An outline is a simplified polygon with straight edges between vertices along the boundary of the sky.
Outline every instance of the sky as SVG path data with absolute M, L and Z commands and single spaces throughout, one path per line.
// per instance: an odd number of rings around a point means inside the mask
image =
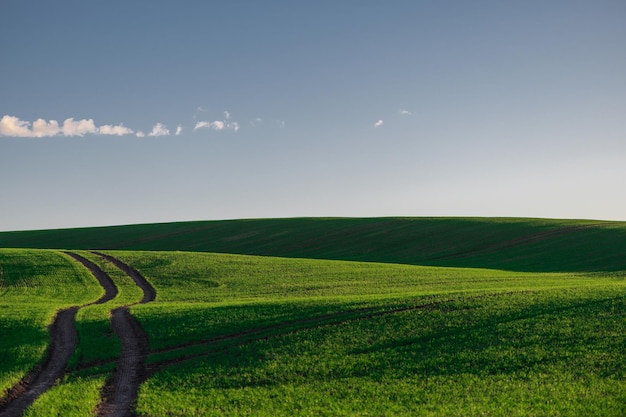
M 444 216 L 533 217 L 626 220 L 626 2 L 622 0 L 458 1 L 292 1 L 55 1 L 1 0 L 0 15 L 0 231 L 197 220 L 316 216 Z

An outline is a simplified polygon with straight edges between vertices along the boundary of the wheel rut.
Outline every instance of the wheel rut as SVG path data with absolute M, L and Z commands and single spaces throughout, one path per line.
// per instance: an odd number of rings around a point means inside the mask
M 99 268 L 84 258 L 76 254 L 65 253 L 84 265 L 91 271 L 105 291 L 103 295 L 96 301 L 79 306 L 75 306 L 59 310 L 49 327 L 50 341 L 43 361 L 32 369 L 21 381 L 8 390 L 7 394 L 0 400 L 0 417 L 7 417 L 19 416 L 42 394 L 54 385 L 56 381 L 64 375 L 70 358 L 76 349 L 77 341 L 77 333 L 75 323 L 75 316 L 80 308 L 95 304 L 102 304 L 114 298 L 117 293 L 117 289 L 110 277 L 102 272 L 97 274 L 93 271 Z
M 111 323 L 114 333 L 120 338 L 121 350 L 114 373 L 107 381 L 102 391 L 101 401 L 97 408 L 97 415 L 103 417 L 132 417 L 140 384 L 146 379 L 147 373 L 145 364 L 149 348 L 149 342 L 148 337 L 138 321 L 130 314 L 129 307 L 138 304 L 143 304 L 153 301 L 156 297 L 156 290 L 139 272 L 116 258 L 106 254 L 95 252 L 93 253 L 110 262 L 129 276 L 143 291 L 143 297 L 139 302 L 113 309 L 111 313 Z

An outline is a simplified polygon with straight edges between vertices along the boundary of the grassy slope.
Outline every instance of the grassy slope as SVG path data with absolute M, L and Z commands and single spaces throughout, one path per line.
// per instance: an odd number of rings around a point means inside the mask
M 367 261 L 431 265 L 494 268 L 523 271 L 616 271 L 626 269 L 626 222 L 611 222 L 532 219 L 462 218 L 297 218 L 293 219 L 270 219 L 192 222 L 75 229 L 0 233 L 0 247 L 65 248 L 80 249 L 177 250 L 308 258 Z
M 521 219 L 287 219 L 181 223 L 0 234 L 0 246 L 23 246 L 205 251 L 471 267 L 466 269 L 193 253 L 153 252 L 118 252 L 114 253 L 144 273 L 158 290 L 157 302 L 131 308 L 150 334 L 153 351 L 180 344 L 243 333 L 204 345 L 150 355 L 149 363 L 205 352 L 200 358 L 162 368 L 142 386 L 138 407 L 141 415 L 450 415 L 624 415 L 626 384 L 623 347 L 626 342 L 626 287 L 623 274 L 626 269 L 626 223 Z M 102 377 L 78 379 L 73 376 L 58 388 L 67 393 L 86 388 L 96 393 Z M 380 312 L 434 302 L 446 302 L 429 308 L 361 318 L 365 307 Z M 51 409 L 44 396 L 39 409 Z M 517 272 L 486 270 L 479 267 L 506 269 Z M 478 297 L 491 292 L 493 297 Z
M 66 256 L 57 252 L 40 250 L 0 249 L 0 359 L 0 394 L 14 384 L 37 363 L 41 361 L 49 341 L 47 328 L 58 309 L 86 303 L 95 300 L 103 293 L 102 289 L 89 273 Z
M 88 306 L 80 309 L 76 318 L 76 324 L 79 340 L 76 351 L 70 360 L 69 366 L 70 370 L 91 362 L 118 358 L 120 351 L 119 339 L 112 334 L 110 323 L 110 311 L 114 308 L 139 301 L 143 294 L 128 276 L 101 258 L 88 252 L 80 251 L 79 254 L 96 264 L 110 276 L 118 289 L 118 293 L 114 299 L 102 304 Z M 51 417 L 58 416 L 62 409 L 62 415 L 66 417 L 78 417 L 91 415 L 100 400 L 100 392 L 114 365 L 106 365 L 91 368 L 80 376 L 72 375 L 66 378 L 41 395 L 27 411 L 24 416 L 43 417 Z
M 551 415 L 623 415 L 626 385 L 623 347 L 626 342 L 626 284 L 621 273 L 534 273 L 211 254 L 159 252 L 115 252 L 149 278 L 160 294 L 154 303 L 132 309 L 150 335 L 152 351 L 215 337 L 213 342 L 149 356 L 149 363 L 200 353 L 202 357 L 162 368 L 141 387 L 139 415 Z M 434 303 L 431 307 L 402 310 L 402 308 Z

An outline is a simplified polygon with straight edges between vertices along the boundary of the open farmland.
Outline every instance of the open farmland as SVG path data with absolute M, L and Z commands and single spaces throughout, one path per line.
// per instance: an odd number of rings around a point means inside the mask
M 104 250 L 132 271 L 89 251 L 73 251 L 93 263 L 114 282 L 118 294 L 104 303 L 91 305 L 103 291 L 84 266 L 64 253 L 47 250 L 0 249 L 2 264 L 3 317 L 26 316 L 23 293 L 18 297 L 14 270 L 19 270 L 24 284 L 44 293 L 52 291 L 40 269 L 54 276 L 59 268 L 46 259 L 60 259 L 62 280 L 68 299 L 46 305 L 47 313 L 30 326 L 38 329 L 38 339 L 26 333 L 0 345 L 2 357 L 13 357 L 10 349 L 22 344 L 38 343 L 39 349 L 26 364 L 10 363 L 0 370 L 5 390 L 40 360 L 48 340 L 44 330 L 58 308 L 85 304 L 76 315 L 79 343 L 63 377 L 25 412 L 31 415 L 115 415 L 101 407 L 121 362 L 120 343 L 111 330 L 111 311 L 127 308 L 148 340 L 136 401 L 129 409 L 142 416 L 223 415 L 573 415 L 624 416 L 626 400 L 624 347 L 626 343 L 626 244 L 624 223 L 533 221 L 525 220 L 475 220 L 442 219 L 425 221 L 410 233 L 394 231 L 360 234 L 350 247 L 350 232 L 340 233 L 335 242 L 312 228 L 302 231 L 310 245 L 299 244 L 292 229 L 290 257 L 211 253 L 125 250 Z M 153 301 L 141 304 L 146 294 L 131 277 L 134 270 L 147 279 L 157 294 Z M 253 232 L 245 233 L 246 222 L 241 222 L 232 237 L 207 235 L 207 240 L 230 242 L 250 239 Z M 284 251 L 288 244 L 268 241 L 259 251 Z M 406 243 L 385 251 L 365 250 L 380 247 L 382 240 Z M 361 256 L 388 263 L 326 260 Z M 392 256 L 407 257 L 422 247 L 413 262 L 392 262 Z M 57 247 L 49 232 L 37 232 L 47 236 L 41 246 Z M 568 259 L 574 252 L 590 248 L 586 258 Z M 314 252 L 306 259 L 294 257 L 305 247 Z M 422 264 L 450 263 L 446 266 L 420 266 L 420 256 L 431 260 Z M 25 232 L 34 246 L 36 232 Z M 71 232 L 59 231 L 60 242 Z M 432 233 L 430 241 L 415 238 Z M 99 248 L 76 243 L 76 248 Z

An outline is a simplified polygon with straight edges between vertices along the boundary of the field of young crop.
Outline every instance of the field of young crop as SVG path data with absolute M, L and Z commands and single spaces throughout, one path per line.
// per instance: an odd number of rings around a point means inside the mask
M 57 310 L 87 303 L 96 299 L 101 295 L 102 289 L 88 273 L 70 260 L 67 256 L 57 252 L 45 250 L 16 250 L 0 249 L 0 335 L 0 392 L 4 392 L 16 383 L 41 360 L 49 341 L 47 327 L 52 322 Z
M 85 267 L 65 253 L 47 250 L 0 249 L 1 330 L 0 355 L 17 359 L 0 364 L 0 377 L 5 391 L 41 359 L 49 338 L 45 329 L 58 309 L 73 305 L 85 305 L 75 314 L 79 340 L 64 377 L 26 409 L 25 416 L 70 416 L 109 415 L 101 402 L 111 400 L 116 368 L 124 366 L 123 344 L 112 331 L 112 312 L 127 309 L 138 322 L 134 337 L 146 337 L 147 345 L 139 366 L 141 383 L 132 409 L 138 416 L 237 415 L 274 416 L 314 415 L 457 416 L 626 416 L 626 268 L 615 253 L 626 246 L 622 238 L 624 224 L 596 226 L 595 246 L 601 246 L 603 233 L 613 230 L 610 249 L 595 248 L 586 259 L 566 260 L 566 254 L 589 247 L 589 242 L 578 242 L 573 238 L 589 239 L 594 229 L 553 229 L 554 221 L 494 221 L 488 234 L 478 224 L 435 241 L 433 251 L 466 267 L 453 267 L 194 252 L 103 250 L 136 270 L 152 285 L 157 297 L 151 302 L 130 272 L 91 252 L 74 250 L 109 276 L 118 292 L 102 304 L 87 305 L 102 296 L 102 288 Z M 359 252 L 340 239 L 340 244 L 325 243 L 324 253 Z M 516 256 L 500 263 L 519 266 L 511 269 L 481 268 L 497 261 L 499 256 Z M 545 255 L 529 255 L 541 246 L 555 256 L 553 265 Z M 17 358 L 12 349 L 32 349 L 26 360 Z M 479 230 L 471 242 L 455 243 L 460 234 L 469 239 L 472 230 Z M 372 247 L 379 242 L 376 234 L 369 238 Z M 425 242 L 413 243 L 411 247 L 428 246 Z M 37 331 L 23 331 L 18 324 Z M 448 238 L 448 249 L 441 243 Z

